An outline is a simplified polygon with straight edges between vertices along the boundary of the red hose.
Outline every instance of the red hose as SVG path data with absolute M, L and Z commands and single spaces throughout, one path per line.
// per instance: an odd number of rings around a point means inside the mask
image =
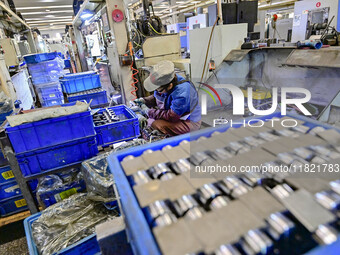
M 138 87 L 134 84 L 137 84 L 138 83 L 138 79 L 135 77 L 139 72 L 138 70 L 133 67 L 133 61 L 130 67 L 132 71 L 132 79 L 135 81 L 130 85 L 133 87 L 133 91 L 132 89 L 131 93 L 134 97 L 134 99 L 137 99 L 137 95 L 136 92 L 138 91 Z

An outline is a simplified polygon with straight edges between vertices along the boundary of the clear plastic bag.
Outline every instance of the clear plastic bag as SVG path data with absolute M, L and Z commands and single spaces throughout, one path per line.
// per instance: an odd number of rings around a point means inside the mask
M 87 191 L 90 196 L 100 197 L 104 199 L 103 201 L 106 202 L 116 200 L 116 196 L 113 188 L 114 182 L 113 176 L 109 169 L 108 163 L 107 161 L 107 157 L 110 153 L 106 153 L 99 156 L 83 162 L 82 165 L 82 171 L 85 182 L 87 187 Z
M 76 194 L 44 210 L 36 221 L 32 223 L 32 228 L 33 238 L 40 254 L 45 255 L 52 254 L 65 248 L 94 233 L 96 225 L 119 216 L 118 210 L 107 210 L 102 203 L 97 201 L 85 194 Z

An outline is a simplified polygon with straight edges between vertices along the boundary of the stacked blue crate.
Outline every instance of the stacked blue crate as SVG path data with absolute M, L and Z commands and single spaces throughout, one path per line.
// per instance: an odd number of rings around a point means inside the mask
M 67 99 L 69 102 L 80 101 L 85 101 L 89 103 L 91 102 L 91 106 L 92 108 L 104 105 L 108 103 L 106 91 L 101 88 L 101 84 L 99 75 L 95 72 L 91 71 L 89 72 L 85 72 L 73 74 L 69 74 L 65 75 L 61 81 L 63 92 L 67 93 Z
M 60 105 L 64 103 L 63 93 L 62 92 L 61 85 L 59 82 L 59 77 L 63 76 L 64 63 L 63 59 L 57 54 L 53 54 L 49 53 L 48 55 L 38 54 L 26 56 L 24 57 L 27 64 L 28 68 L 30 74 L 41 104 L 44 108 L 45 107 L 56 105 Z

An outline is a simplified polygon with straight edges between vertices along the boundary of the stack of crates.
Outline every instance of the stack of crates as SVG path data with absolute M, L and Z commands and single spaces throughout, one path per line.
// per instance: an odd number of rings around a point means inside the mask
M 35 54 L 23 56 L 27 64 L 29 72 L 40 102 L 43 107 L 46 107 L 56 105 L 60 105 L 64 103 L 64 100 L 60 82 L 59 81 L 59 77 L 63 76 L 64 62 L 59 53 L 44 53 L 40 54 Z
M 81 101 L 86 101 L 87 103 L 91 103 L 91 107 L 93 108 L 105 105 L 109 102 L 108 101 L 106 91 L 101 88 L 101 84 L 99 74 L 90 70 L 89 72 L 85 72 L 73 74 L 66 74 L 61 81 L 63 92 L 67 94 L 67 98 L 68 102 Z
M 0 169 L 0 217 L 2 217 L 17 213 L 28 209 L 27 204 L 15 179 L 13 173 L 10 168 L 10 166 L 1 166 Z M 33 193 L 35 193 L 38 184 L 38 180 L 29 181 L 29 186 Z
M 8 123 L 5 127 L 7 135 L 12 145 L 21 171 L 24 177 L 29 177 L 65 167 L 72 166 L 97 155 L 98 151 L 95 132 L 92 117 L 90 111 L 86 111 L 63 116 L 45 119 L 38 121 L 27 123 L 12 127 Z

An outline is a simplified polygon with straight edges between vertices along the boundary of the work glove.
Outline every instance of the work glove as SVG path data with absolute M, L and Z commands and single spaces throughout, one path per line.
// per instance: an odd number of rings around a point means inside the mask
M 150 109 L 151 108 L 149 108 L 144 104 L 143 103 L 140 107 L 143 113 L 147 116 L 150 116 L 148 114 Z
M 137 115 L 139 123 L 140 129 L 141 130 L 143 130 L 148 124 L 148 122 L 146 118 L 142 115 L 137 113 L 136 115 Z
M 133 101 L 136 105 L 140 106 L 144 104 L 145 104 L 145 102 L 144 98 L 138 98 Z

